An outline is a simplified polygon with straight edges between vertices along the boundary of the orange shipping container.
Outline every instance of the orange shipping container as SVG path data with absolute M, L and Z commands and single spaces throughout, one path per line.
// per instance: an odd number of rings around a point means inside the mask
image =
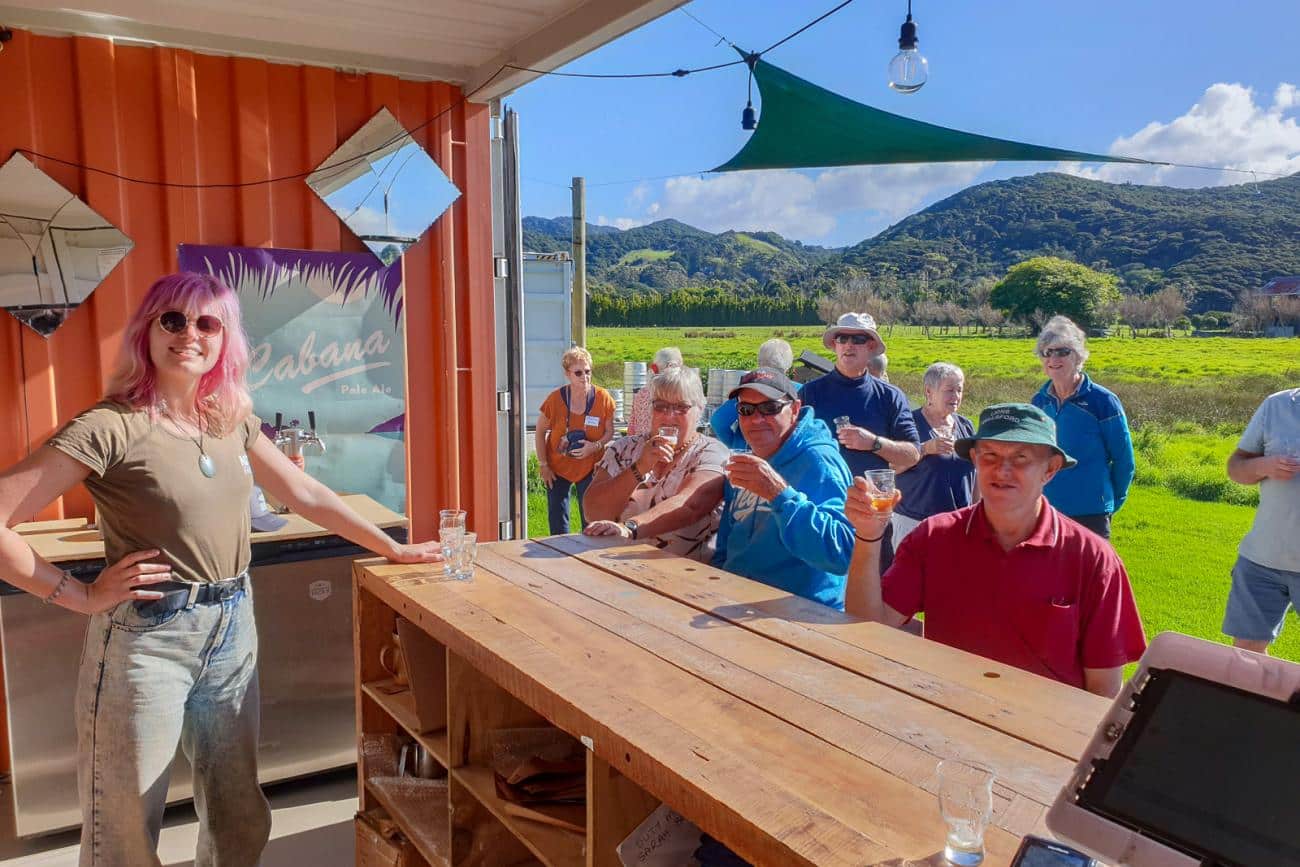
M 477 517 L 480 538 L 495 538 L 497 513 L 494 319 L 492 286 L 489 118 L 488 106 L 468 103 L 453 85 L 196 53 L 180 49 L 117 44 L 101 38 L 39 36 L 18 30 L 0 55 L 0 90 L 7 98 L 6 118 L 0 126 L 0 164 L 17 150 L 126 233 L 136 246 L 57 332 L 45 339 L 7 315 L 0 324 L 0 464 L 9 465 L 39 445 L 61 424 L 98 398 L 113 363 L 127 316 L 154 278 L 176 269 L 178 243 L 359 251 L 361 246 L 302 179 L 384 105 L 410 130 L 423 126 L 414 136 L 464 194 L 403 257 L 406 298 L 408 501 L 414 539 L 431 538 L 439 508 L 457 504 Z M 44 519 L 90 515 L 89 495 L 78 489 L 38 516 Z

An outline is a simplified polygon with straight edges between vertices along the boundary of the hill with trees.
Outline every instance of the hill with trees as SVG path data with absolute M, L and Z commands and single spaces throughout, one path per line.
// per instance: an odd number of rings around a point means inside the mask
M 629 229 L 588 225 L 588 258 L 593 324 L 773 324 L 815 321 L 816 300 L 853 281 L 870 281 L 882 295 L 896 295 L 912 305 L 919 301 L 975 307 L 987 301 L 989 284 L 1005 277 L 1011 266 L 1036 257 L 1056 257 L 1114 276 L 1125 296 L 1151 297 L 1166 289 L 1180 293 L 1192 313 L 1230 310 L 1236 301 L 1278 275 L 1300 274 L 1300 175 L 1241 185 L 1195 189 L 1104 183 L 1055 172 L 974 185 L 905 219 L 880 234 L 848 248 L 823 248 L 789 240 L 771 232 L 707 232 L 671 219 Z M 570 220 L 525 217 L 524 249 L 545 252 L 570 249 Z

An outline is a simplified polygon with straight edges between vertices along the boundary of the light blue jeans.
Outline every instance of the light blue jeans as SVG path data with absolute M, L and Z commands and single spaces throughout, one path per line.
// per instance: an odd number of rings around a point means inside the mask
M 160 863 L 156 853 L 173 757 L 179 742 L 193 767 L 195 804 L 200 826 L 194 867 L 238 867 L 257 864 L 270 832 L 270 808 L 257 782 L 257 749 L 260 715 L 257 670 L 257 637 L 250 589 L 246 588 L 225 601 L 146 618 L 139 615 L 131 602 L 90 619 L 80 670 L 76 703 L 79 791 L 83 817 L 80 867 L 143 867 Z

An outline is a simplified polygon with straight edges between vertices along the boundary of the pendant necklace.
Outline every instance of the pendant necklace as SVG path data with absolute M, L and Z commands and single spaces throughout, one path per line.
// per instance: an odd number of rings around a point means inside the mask
M 201 415 L 196 425 L 200 436 L 196 439 L 183 429 L 170 412 L 166 400 L 161 400 L 161 409 L 173 423 L 189 440 L 195 444 L 199 451 L 198 465 L 201 472 L 206 478 L 214 478 L 216 473 L 216 466 L 214 461 L 206 452 L 203 444 L 204 432 Z

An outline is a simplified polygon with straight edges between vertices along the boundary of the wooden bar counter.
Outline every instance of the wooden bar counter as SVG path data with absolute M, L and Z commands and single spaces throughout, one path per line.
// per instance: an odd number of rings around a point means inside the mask
M 958 756 L 984 764 L 997 774 L 993 823 L 986 835 L 986 865 L 1007 865 L 1025 833 L 1045 833 L 1042 818 L 1110 702 L 1096 696 L 889 628 L 862 622 L 782 591 L 640 544 L 566 536 L 481 546 L 474 577 L 467 581 L 444 581 L 440 565 L 412 567 L 360 560 L 355 567 L 359 733 L 418 732 L 410 692 L 393 692 L 379 657 L 400 615 L 445 649 L 445 670 L 411 670 L 411 678 L 433 678 L 446 692 L 446 725 L 418 735 L 448 771 L 449 820 L 427 810 L 406 812 L 368 784 L 367 762 L 358 763 L 362 810 L 384 807 L 417 843 L 428 864 L 619 865 L 615 847 L 662 801 L 757 865 L 940 863 L 945 833 L 935 794 L 937 761 Z M 520 817 L 493 791 L 491 730 L 549 723 L 588 746 L 585 834 Z

